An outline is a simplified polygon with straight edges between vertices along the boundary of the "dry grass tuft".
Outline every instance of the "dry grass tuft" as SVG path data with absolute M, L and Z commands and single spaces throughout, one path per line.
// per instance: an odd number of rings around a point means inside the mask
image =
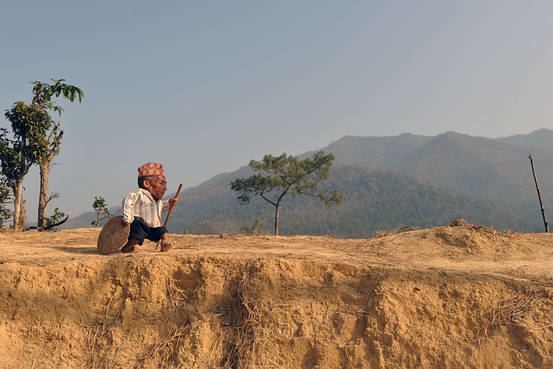
M 491 312 L 490 327 L 498 327 L 501 325 L 506 325 L 511 324 L 516 325 L 520 325 L 521 321 L 527 313 L 529 313 L 536 303 L 536 294 L 532 291 L 529 295 L 510 298 L 499 301 L 495 308 Z
M 526 294 L 521 296 L 515 296 L 498 301 L 496 305 L 483 316 L 482 328 L 478 333 L 478 343 L 481 347 L 481 338 L 487 338 L 502 326 L 512 325 L 517 326 L 525 326 L 523 320 L 531 311 L 538 301 L 538 298 L 535 291 L 530 291 Z
M 87 355 L 86 368 L 91 369 L 113 369 L 117 367 L 117 360 L 121 347 L 114 347 L 113 342 L 113 331 L 121 319 L 121 315 L 118 309 L 113 309 L 112 304 L 114 304 L 112 295 L 105 304 L 101 306 L 100 312 L 96 314 L 94 321 L 91 325 L 85 326 L 85 343 L 87 351 Z M 114 310 L 118 312 L 110 317 L 109 313 Z
M 179 325 L 172 325 L 169 330 L 167 335 L 162 339 L 149 346 L 141 356 L 137 360 L 137 364 L 134 368 L 142 368 L 146 362 L 155 362 L 158 368 L 169 368 L 174 364 L 178 366 L 178 347 L 180 347 L 181 340 L 188 332 L 190 327 L 187 321 Z
M 190 329 L 189 321 L 183 312 L 183 308 L 190 302 L 184 291 L 177 286 L 174 279 L 166 277 L 166 296 L 169 303 L 169 306 L 165 315 L 164 324 L 168 326 L 167 333 L 153 344 L 147 346 L 137 358 L 134 368 L 136 369 L 143 368 L 148 362 L 154 362 L 157 368 L 168 368 L 179 365 L 178 351 L 184 337 L 189 333 Z
M 230 336 L 233 338 L 227 341 L 231 343 L 227 358 L 224 364 L 232 368 L 242 369 L 263 368 L 268 369 L 281 367 L 276 363 L 267 363 L 266 359 L 272 356 L 270 352 L 272 346 L 271 339 L 271 332 L 266 328 L 268 316 L 266 307 L 257 300 L 255 287 L 251 283 L 251 264 L 248 264 L 239 279 L 237 291 L 237 302 L 233 307 L 233 314 L 235 317 L 235 324 L 231 329 Z M 255 358 L 264 358 L 263 365 L 257 362 Z

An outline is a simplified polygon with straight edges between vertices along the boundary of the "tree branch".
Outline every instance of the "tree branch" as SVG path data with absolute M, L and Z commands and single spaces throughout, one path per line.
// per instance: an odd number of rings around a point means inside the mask
M 54 192 L 54 193 L 51 194 L 46 201 L 47 202 L 43 205 L 46 207 L 50 202 L 51 201 L 55 199 L 59 198 L 59 193 Z
M 51 224 L 44 228 L 44 230 L 48 230 L 55 227 L 59 226 L 63 224 L 68 220 L 70 216 L 68 214 L 65 218 L 58 222 L 53 224 Z
M 291 187 L 291 185 L 289 185 L 283 192 L 279 197 L 277 201 L 277 205 L 274 206 L 278 206 L 278 203 L 279 205 L 281 201 L 283 197 L 284 197 Z
M 259 195 L 265 200 L 271 204 L 276 207 L 277 205 L 278 207 L 278 204 L 272 201 L 265 196 L 264 193 L 260 193 Z
M 46 231 L 52 228 L 59 226 L 63 224 L 68 220 L 70 216 L 69 215 L 65 217 L 65 218 L 58 222 L 53 224 L 51 224 L 43 228 L 44 231 Z M 30 230 L 37 229 L 37 226 L 31 226 L 26 228 L 25 227 L 24 231 L 28 231 Z

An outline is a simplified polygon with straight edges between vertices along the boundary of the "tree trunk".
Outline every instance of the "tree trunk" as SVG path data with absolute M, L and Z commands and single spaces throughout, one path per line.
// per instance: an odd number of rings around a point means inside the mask
M 278 237 L 279 231 L 279 205 L 278 203 L 275 207 L 275 211 L 274 226 L 274 235 L 277 235 Z
M 25 230 L 27 222 L 26 211 L 26 202 L 24 198 L 24 197 L 23 193 L 21 197 L 20 208 L 20 212 L 19 217 L 18 226 L 21 231 Z
M 39 195 L 38 214 L 37 227 L 38 231 L 42 231 L 46 225 L 45 226 L 46 216 L 46 210 L 48 199 L 48 189 L 49 173 L 50 163 L 42 163 L 39 165 L 40 169 L 40 190 Z
M 20 180 L 16 182 L 14 190 L 14 202 L 13 225 L 13 230 L 17 231 L 21 230 L 20 225 L 20 221 L 22 209 L 23 197 L 23 182 L 24 181 Z

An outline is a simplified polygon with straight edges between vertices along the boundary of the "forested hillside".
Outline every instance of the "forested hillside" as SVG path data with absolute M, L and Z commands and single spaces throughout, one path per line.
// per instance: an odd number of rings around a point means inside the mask
M 529 227 L 508 210 L 499 208 L 490 202 L 476 200 L 461 194 L 442 190 L 432 186 L 422 184 L 413 179 L 389 172 L 370 172 L 360 167 L 340 166 L 335 171 L 326 185 L 337 189 L 345 195 L 345 201 L 337 206 L 327 208 L 317 200 L 308 197 L 286 198 L 281 213 L 281 234 L 328 234 L 357 237 L 370 236 L 380 230 L 387 230 L 404 226 L 412 226 L 425 227 L 437 224 L 444 224 L 455 218 L 461 217 L 478 224 L 491 224 L 502 229 L 521 229 Z M 191 194 L 183 199 L 183 205 L 177 208 L 172 226 L 175 231 L 202 233 L 240 232 L 243 227 L 252 227 L 257 219 L 263 231 L 270 232 L 272 228 L 273 207 L 261 199 L 254 201 L 247 205 L 240 205 L 226 184 L 231 177 L 223 177 L 203 194 Z
M 493 139 L 448 132 L 434 137 L 405 134 L 394 137 L 363 137 L 347 136 L 322 149 L 336 156 L 333 174 L 326 185 L 336 188 L 344 194 L 346 200 L 338 206 L 327 208 L 313 199 L 287 197 L 283 204 L 281 219 L 281 234 L 331 234 L 356 237 L 373 235 L 375 231 L 392 229 L 404 226 L 432 226 L 446 223 L 459 216 L 475 223 L 491 225 L 497 228 L 527 231 L 539 231 L 543 228 L 528 158 L 529 152 L 534 155 L 546 210 L 553 211 L 553 151 L 547 144 L 553 140 L 553 131 L 542 129 L 531 134 Z M 183 192 L 179 206 L 174 211 L 170 229 L 175 232 L 212 233 L 230 233 L 252 231 L 270 232 L 274 208 L 259 198 L 248 205 L 240 205 L 229 185 L 232 180 L 249 175 L 249 168 L 244 167 L 236 171 L 218 175 L 196 187 L 187 189 Z M 87 213 L 68 222 L 69 227 L 89 226 L 94 214 Z

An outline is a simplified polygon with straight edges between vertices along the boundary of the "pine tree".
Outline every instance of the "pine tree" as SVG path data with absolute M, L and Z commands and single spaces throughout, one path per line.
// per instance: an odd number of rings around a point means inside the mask
M 285 153 L 277 157 L 270 155 L 265 155 L 262 161 L 250 161 L 249 166 L 256 173 L 249 177 L 237 179 L 231 183 L 231 188 L 238 193 L 238 200 L 246 205 L 253 198 L 259 196 L 275 208 L 274 219 L 274 234 L 279 235 L 279 212 L 282 200 L 288 194 L 293 196 L 304 195 L 316 197 L 328 205 L 339 203 L 344 198 L 338 191 L 328 188 L 323 190 L 319 187 L 321 182 L 329 177 L 330 169 L 334 158 L 333 154 L 327 154 L 320 151 L 305 159 L 300 159 Z

